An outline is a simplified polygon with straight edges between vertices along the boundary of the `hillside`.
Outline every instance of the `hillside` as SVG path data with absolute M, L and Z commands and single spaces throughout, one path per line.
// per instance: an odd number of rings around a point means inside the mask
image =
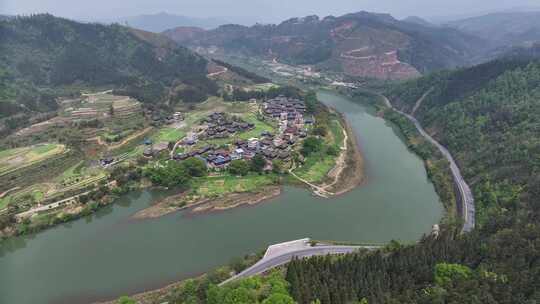
M 400 108 L 410 113 L 418 99 L 431 88 L 434 88 L 415 113 L 425 127 L 454 154 L 475 195 L 477 215 L 477 230 L 463 236 L 451 227 L 445 227 L 439 237 L 425 237 L 419 244 L 404 246 L 394 242 L 385 251 L 350 255 L 341 259 L 319 258 L 293 262 L 288 267 L 286 278 L 291 285 L 290 292 L 298 303 L 307 303 L 318 298 L 323 303 L 348 303 L 365 298 L 370 303 L 531 303 L 539 298 L 538 290 L 540 265 L 537 261 L 540 248 L 540 229 L 538 225 L 540 186 L 540 61 L 514 58 L 490 62 L 476 67 L 431 75 L 390 88 L 385 94 Z
M 185 45 L 210 54 L 217 52 L 257 56 L 293 64 L 305 64 L 342 72 L 351 76 L 399 79 L 410 78 L 429 71 L 471 64 L 473 59 L 482 49 L 482 42 L 476 38 L 449 28 L 436 28 L 397 20 L 389 15 L 361 12 L 337 17 L 330 16 L 321 19 L 317 16 L 290 19 L 278 25 L 257 25 L 250 27 L 235 25 L 225 25 L 210 31 L 196 31 L 179 28 L 164 32 L 171 38 Z
M 476 36 L 480 37 L 490 42 L 492 47 L 497 47 L 513 45 L 520 45 L 529 44 L 536 41 L 540 41 L 540 12 L 506 12 L 496 13 L 449 22 L 446 25 Z
M 415 114 L 427 128 L 446 146 L 454 152 L 466 178 L 471 182 L 474 194 L 487 196 L 486 190 L 504 193 L 510 191 L 514 200 L 517 196 L 532 204 L 530 192 L 540 189 L 538 172 L 540 164 L 539 108 L 540 92 L 540 65 L 539 61 L 519 60 L 514 57 L 491 62 L 468 69 L 434 75 L 411 82 L 389 92 L 391 97 L 397 105 L 405 110 L 410 111 L 420 96 L 431 87 L 435 88 L 425 99 Z M 496 202 L 491 202 L 485 197 L 478 197 L 479 223 L 486 222 L 491 215 L 509 207 L 505 205 L 510 197 L 499 198 Z M 511 205 L 517 208 L 516 202 Z
M 26 17 L 20 17 L 0 21 L 0 36 L 2 40 L 0 47 L 0 118 L 17 113 L 39 113 L 57 109 L 55 97 L 77 94 L 84 89 L 111 88 L 118 89 L 145 102 L 162 102 L 179 96 L 169 96 L 168 87 L 182 87 L 175 91 L 187 101 L 198 101 L 215 92 L 215 84 L 206 78 L 207 61 L 200 56 L 162 36 L 152 33 L 131 29 L 117 25 L 83 24 L 45 14 Z

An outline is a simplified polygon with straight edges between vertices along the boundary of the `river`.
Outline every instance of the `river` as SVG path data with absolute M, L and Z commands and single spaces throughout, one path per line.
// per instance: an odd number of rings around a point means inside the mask
M 132 214 L 150 205 L 152 201 L 166 195 L 155 191 L 143 191 L 123 196 L 115 205 L 102 209 L 95 215 L 47 230 L 36 235 L 12 239 L 0 248 L 0 303 L 20 304 L 51 303 L 88 303 L 159 287 L 171 282 L 205 272 L 229 262 L 232 258 L 258 251 L 273 243 L 307 237 L 318 239 L 366 242 L 386 242 L 390 240 L 414 241 L 430 231 L 432 226 L 440 220 L 443 210 L 433 186 L 428 180 L 422 161 L 408 149 L 395 128 L 374 114 L 371 108 L 330 92 L 320 92 L 318 97 L 325 103 L 344 113 L 356 133 L 365 161 L 367 182 L 357 189 L 337 198 L 325 199 L 315 197 L 306 190 L 286 187 L 281 196 L 255 206 L 237 208 L 223 212 L 189 216 L 180 211 L 157 219 L 137 221 L 129 219 Z

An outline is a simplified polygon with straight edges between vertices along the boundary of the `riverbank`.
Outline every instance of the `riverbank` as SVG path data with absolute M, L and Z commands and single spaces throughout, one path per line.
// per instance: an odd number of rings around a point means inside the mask
M 304 186 L 309 189 L 316 195 L 324 198 L 328 198 L 341 195 L 350 191 L 361 185 L 365 178 L 364 165 L 364 160 L 356 139 L 357 137 L 346 117 L 334 108 L 322 105 L 328 115 L 319 116 L 319 125 L 314 127 L 319 128 L 323 127 L 326 131 L 324 136 L 320 137 L 323 141 L 323 147 L 320 151 L 308 155 L 300 161 L 295 162 L 289 170 L 289 175 L 286 180 L 287 183 Z
M 408 148 L 424 161 L 424 166 L 427 172 L 429 180 L 432 182 L 445 210 L 444 216 L 441 220 L 442 224 L 452 225 L 459 221 L 460 209 L 457 195 L 457 189 L 455 188 L 449 163 L 439 150 L 422 136 L 413 123 L 408 119 L 399 113 L 392 109 L 392 105 L 381 96 L 368 90 L 358 90 L 354 92 L 347 90 L 340 90 L 340 94 L 346 95 L 353 99 L 370 105 L 374 107 L 380 117 L 392 123 L 398 128 L 406 143 Z M 417 104 L 421 103 L 420 99 Z
M 455 223 L 459 218 L 459 205 L 449 164 L 442 154 L 417 131 L 413 123 L 403 116 L 391 109 L 383 111 L 383 117 L 394 124 L 399 128 L 405 139 L 409 148 L 421 158 L 424 160 L 424 164 L 430 180 L 434 185 L 437 193 L 445 209 L 445 213 L 441 221 L 442 224 L 448 224 Z
M 335 196 L 344 194 L 354 189 L 362 184 L 365 180 L 366 176 L 365 177 L 364 159 L 362 155 L 356 138 L 357 138 L 350 124 L 342 114 L 340 114 L 340 121 L 342 125 L 344 134 L 344 140 L 343 147 L 334 167 L 328 173 L 328 179 L 320 186 L 327 191 L 333 192 Z
M 187 203 L 186 194 L 183 193 L 171 196 L 157 202 L 150 207 L 142 210 L 133 215 L 131 219 L 152 219 L 157 218 L 182 210 L 188 210 L 192 214 L 196 213 L 216 211 L 222 211 L 246 205 L 254 205 L 278 196 L 281 194 L 281 187 L 277 186 L 262 187 L 259 191 L 253 192 L 230 193 L 218 198 L 205 198 Z
M 216 285 L 233 276 L 233 274 L 238 273 L 247 268 L 253 265 L 263 257 L 265 250 L 262 250 L 255 254 L 247 255 L 242 258 L 237 259 L 226 265 L 220 267 L 208 273 L 202 274 L 189 279 L 182 280 L 174 282 L 160 288 L 140 292 L 129 296 L 130 299 L 134 300 L 138 304 L 147 304 L 166 303 L 177 300 L 179 294 L 182 294 L 182 290 L 190 289 L 186 292 L 193 293 L 194 291 L 192 285 L 207 286 L 210 284 Z M 115 299 L 110 301 L 98 302 L 92 304 L 117 304 L 119 300 Z

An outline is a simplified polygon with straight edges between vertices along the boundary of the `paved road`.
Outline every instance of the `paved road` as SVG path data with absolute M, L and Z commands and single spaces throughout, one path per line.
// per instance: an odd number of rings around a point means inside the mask
M 274 268 L 288 263 L 294 258 L 302 258 L 316 256 L 343 254 L 352 253 L 360 249 L 377 249 L 381 247 L 377 246 L 331 246 L 317 246 L 304 249 L 300 249 L 292 252 L 287 252 L 283 254 L 266 259 L 264 258 L 252 266 L 223 282 L 219 285 L 222 285 L 235 280 L 252 276 L 262 273 Z
M 416 118 L 393 107 L 388 98 L 382 95 L 378 95 L 382 97 L 388 107 L 403 115 L 413 122 L 418 130 L 423 136 L 440 150 L 450 163 L 450 167 L 454 181 L 460 193 L 462 208 L 462 214 L 464 222 L 462 230 L 464 232 L 470 232 L 475 226 L 475 209 L 474 198 L 470 189 L 470 188 L 462 176 L 459 168 L 450 152 L 426 132 Z

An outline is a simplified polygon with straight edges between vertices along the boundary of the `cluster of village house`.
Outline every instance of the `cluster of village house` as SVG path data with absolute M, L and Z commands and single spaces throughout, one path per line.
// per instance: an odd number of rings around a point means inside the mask
M 158 112 L 156 112 L 152 110 L 146 110 L 144 113 L 147 117 L 151 119 L 151 120 L 154 125 L 171 124 L 182 121 L 184 120 L 184 116 L 182 112 L 176 112 L 171 115 L 164 115 Z
M 226 113 L 222 112 L 218 112 L 210 115 L 206 118 L 202 120 L 202 124 L 206 124 L 206 128 L 204 132 L 204 137 L 211 139 L 212 138 L 226 138 L 233 134 L 243 132 L 255 128 L 254 124 L 243 121 L 240 117 L 227 115 Z
M 231 161 L 241 159 L 250 160 L 257 154 L 261 155 L 268 161 L 265 170 L 272 170 L 272 160 L 279 159 L 286 161 L 290 158 L 292 147 L 298 140 L 307 136 L 306 125 L 313 124 L 313 119 L 305 116 L 306 107 L 303 101 L 280 96 L 265 102 L 261 105 L 261 111 L 270 119 L 277 120 L 279 128 L 276 135 L 266 131 L 261 133 L 259 138 L 251 138 L 247 140 L 236 140 L 230 149 L 218 149 L 212 146 L 208 146 L 188 152 L 175 155 L 174 159 L 183 160 L 193 156 L 202 159 L 209 168 L 219 170 L 227 167 Z M 239 117 L 231 117 L 221 112 L 212 114 L 202 120 L 204 127 L 203 138 L 225 138 L 235 133 L 249 130 L 255 127 L 253 124 L 244 122 Z M 195 145 L 197 138 L 193 135 L 189 135 L 183 142 L 187 145 Z
M 173 158 L 180 161 L 193 157 L 199 158 L 205 162 L 208 168 L 219 170 L 226 168 L 231 161 L 240 159 L 249 160 L 259 153 L 268 161 L 265 170 L 272 170 L 272 160 L 279 159 L 286 161 L 290 158 L 293 145 L 301 139 L 307 136 L 307 125 L 313 124 L 313 118 L 305 115 L 306 107 L 303 101 L 282 96 L 278 96 L 261 104 L 260 110 L 268 119 L 276 121 L 279 127 L 276 134 L 269 132 L 262 132 L 259 138 L 251 138 L 247 140 L 235 140 L 229 149 L 220 149 L 210 145 L 200 148 L 189 148 L 195 146 L 200 138 L 208 139 L 219 138 L 227 138 L 232 135 L 253 129 L 256 125 L 243 121 L 240 117 L 232 116 L 222 112 L 213 113 L 202 120 L 202 125 L 197 128 L 198 133 L 192 131 L 183 139 L 182 144 L 189 152 L 175 154 Z M 168 143 L 160 143 L 154 144 L 149 140 L 145 141 L 146 148 L 142 154 L 147 157 L 151 157 L 160 151 L 168 149 Z

